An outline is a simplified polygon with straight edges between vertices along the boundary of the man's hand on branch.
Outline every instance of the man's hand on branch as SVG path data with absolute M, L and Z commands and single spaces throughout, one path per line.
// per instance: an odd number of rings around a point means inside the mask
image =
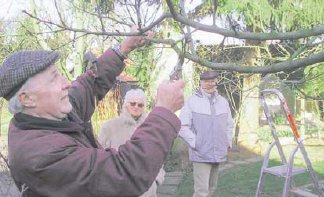
M 145 39 L 145 37 L 152 38 L 154 35 L 153 31 L 148 31 L 143 34 L 145 35 L 135 36 L 130 36 L 123 40 L 123 41 L 121 44 L 121 49 L 120 49 L 123 54 L 127 56 L 128 54 L 129 53 L 136 48 L 144 46 L 149 44 L 150 41 L 147 39 Z M 138 32 L 138 28 L 137 26 L 133 26 L 131 29 L 131 32 Z
M 181 109 L 184 104 L 184 95 L 183 93 L 185 84 L 183 80 L 178 80 L 174 81 L 164 81 L 160 84 L 158 88 L 156 105 L 155 106 L 159 107 L 163 107 L 170 110 L 170 111 L 175 112 L 180 109 Z

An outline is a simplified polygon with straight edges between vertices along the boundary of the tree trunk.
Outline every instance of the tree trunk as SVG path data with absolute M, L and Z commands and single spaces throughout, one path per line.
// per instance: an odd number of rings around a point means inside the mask
M 239 122 L 239 133 L 238 144 L 248 148 L 253 148 L 252 149 L 256 147 L 257 140 L 257 132 L 259 128 L 259 114 L 260 108 L 259 93 L 259 87 L 261 76 L 257 74 L 253 75 L 249 75 L 244 77 L 243 82 L 243 86 L 241 102 Z M 257 61 L 257 57 L 260 57 L 260 52 L 259 48 L 255 47 L 254 48 L 250 48 L 246 50 L 244 55 L 245 61 L 247 66 L 259 66 L 259 63 Z
M 239 141 L 238 139 L 239 144 L 245 144 L 249 146 L 251 145 L 254 146 L 257 141 L 257 132 L 259 128 L 259 112 L 260 104 L 258 94 L 259 96 L 259 90 L 257 87 L 260 81 L 260 76 L 258 75 L 252 75 L 254 76 L 249 76 L 244 78 L 243 82 L 243 86 L 242 101 L 240 113 L 240 119 L 239 124 L 240 128 Z

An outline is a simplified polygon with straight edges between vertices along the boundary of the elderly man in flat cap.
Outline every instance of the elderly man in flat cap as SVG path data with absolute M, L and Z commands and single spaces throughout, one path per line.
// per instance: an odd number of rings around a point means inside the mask
M 142 125 L 137 128 L 130 140 L 117 151 L 112 149 L 103 149 L 95 139 L 90 119 L 94 111 L 96 101 L 101 100 L 112 86 L 116 78 L 124 68 L 123 60 L 134 48 L 145 45 L 147 41 L 141 36 L 133 36 L 127 38 L 119 45 L 105 51 L 94 63 L 97 69 L 91 69 L 71 83 L 60 73 L 55 63 L 59 59 L 59 55 L 53 51 L 22 51 L 16 52 L 7 57 L 0 68 L 0 95 L 9 101 L 9 109 L 14 115 L 9 127 L 9 164 L 11 172 L 16 184 L 20 190 L 24 190 L 23 196 L 34 197 L 75 197 L 138 196 L 145 192 L 153 183 L 180 129 L 180 121 L 174 113 L 183 106 L 183 81 L 179 80 L 172 83 L 166 82 L 161 83 L 159 87 L 156 105 Z
M 181 125 L 181 129 L 178 135 L 189 145 L 189 160 L 193 162 L 194 192 L 193 197 L 208 197 L 213 196 L 217 186 L 219 163 L 226 161 L 228 151 L 232 145 L 232 138 L 233 122 L 228 101 L 218 93 L 216 89 L 217 85 L 217 73 L 214 71 L 205 71 L 200 76 L 200 89 L 187 99 L 184 106 L 181 111 L 180 115 Z

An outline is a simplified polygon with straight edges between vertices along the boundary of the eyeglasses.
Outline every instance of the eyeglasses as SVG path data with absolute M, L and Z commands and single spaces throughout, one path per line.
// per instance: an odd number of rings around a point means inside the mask
M 129 102 L 130 106 L 135 107 L 137 104 L 137 107 L 141 108 L 145 106 L 144 105 L 143 103 L 131 102 Z

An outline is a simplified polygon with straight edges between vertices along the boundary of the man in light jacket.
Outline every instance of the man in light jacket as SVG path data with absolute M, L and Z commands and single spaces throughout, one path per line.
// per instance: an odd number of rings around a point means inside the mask
M 233 121 L 228 101 L 225 98 L 218 94 L 216 87 L 217 81 L 217 73 L 214 71 L 205 71 L 200 76 L 200 89 L 191 96 L 186 102 L 180 113 L 181 129 L 178 135 L 189 145 L 189 160 L 193 162 L 194 192 L 194 197 L 206 197 L 212 196 L 215 191 L 217 186 L 219 165 L 222 162 L 226 161 L 228 151 L 232 145 L 232 139 Z
M 164 82 L 158 87 L 157 103 L 142 125 L 137 128 L 129 142 L 119 148 L 118 152 L 113 149 L 103 149 L 94 137 L 91 117 L 95 109 L 96 101 L 101 100 L 112 86 L 125 66 L 123 62 L 129 52 L 147 43 L 143 36 L 132 36 L 126 38 L 121 44 L 107 50 L 97 59 L 93 63 L 94 67 L 88 70 L 71 83 L 60 72 L 56 64 L 60 55 L 54 51 L 37 50 L 16 52 L 8 56 L 0 67 L 0 96 L 9 101 L 9 109 L 14 115 L 9 126 L 9 139 L 8 156 L 10 170 L 16 184 L 25 197 L 113 197 L 138 196 L 145 192 L 153 183 L 180 129 L 180 121 L 174 113 L 183 106 L 183 81 Z
M 119 147 L 127 142 L 132 136 L 136 128 L 143 123 L 147 115 L 145 112 L 146 101 L 146 97 L 144 91 L 140 89 L 132 89 L 126 92 L 123 104 L 123 108 L 122 112 L 120 116 L 109 120 L 103 123 L 101 130 L 99 134 L 98 140 L 104 148 L 113 148 L 118 151 Z M 164 179 L 165 171 L 161 168 L 155 180 L 149 189 L 143 194 L 139 197 L 157 197 L 157 186 L 161 184 Z M 145 168 L 145 166 L 142 167 Z

